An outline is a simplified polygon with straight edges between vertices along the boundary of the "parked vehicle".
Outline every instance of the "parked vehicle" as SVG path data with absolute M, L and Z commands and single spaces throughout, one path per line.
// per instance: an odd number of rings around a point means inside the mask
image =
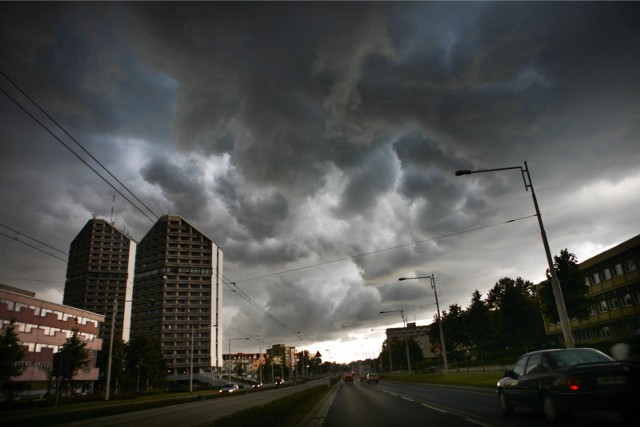
M 376 382 L 374 383 L 379 383 L 380 378 L 379 374 L 375 373 L 368 373 L 366 377 L 366 382 L 369 383 Z
M 224 384 L 219 391 L 220 393 L 224 393 L 229 394 L 238 392 L 240 388 L 237 384 L 227 383 L 229 384 Z
M 627 422 L 638 421 L 640 396 L 640 363 L 628 361 L 617 361 L 598 350 L 587 348 L 573 348 L 536 351 L 524 354 L 497 384 L 497 392 L 500 410 L 504 415 L 512 415 L 515 407 L 519 406 L 543 410 L 548 421 L 552 423 L 560 423 L 574 411 L 583 409 L 619 412 Z

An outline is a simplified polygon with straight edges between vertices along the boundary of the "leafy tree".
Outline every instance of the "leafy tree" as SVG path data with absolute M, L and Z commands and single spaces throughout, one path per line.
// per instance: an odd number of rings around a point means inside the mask
M 579 268 L 576 256 L 565 249 L 561 251 L 559 256 L 554 256 L 554 269 L 560 283 L 567 311 L 568 317 L 583 320 L 589 318 L 590 312 L 590 303 L 587 296 L 589 289 L 585 281 L 585 275 Z M 547 268 L 547 276 L 548 280 L 539 288 L 539 295 L 543 313 L 550 321 L 555 323 L 559 322 L 559 318 L 552 287 L 550 283 L 551 275 Z
M 26 352 L 24 348 L 20 343 L 19 337 L 15 331 L 15 319 L 12 319 L 10 323 L 0 334 L 0 387 L 3 389 L 11 389 L 10 385 L 11 377 L 19 376 L 23 371 L 22 367 L 17 364 L 24 358 Z
M 139 373 L 140 380 L 144 380 L 147 388 L 150 385 L 154 386 L 164 379 L 166 375 L 165 365 L 159 343 L 152 336 L 140 336 L 131 340 L 127 348 L 127 368 L 129 372 L 136 372 L 137 377 Z
M 126 383 L 126 382 L 129 377 L 127 369 L 126 350 L 126 345 L 121 337 L 114 336 L 112 358 L 111 380 L 112 384 L 111 390 L 117 391 L 119 385 Z M 102 347 L 98 359 L 98 366 L 100 369 L 100 373 L 103 379 L 102 383 L 106 386 L 106 379 L 108 367 L 110 340 L 108 339 L 103 339 Z
M 87 365 L 90 361 L 89 352 L 86 348 L 86 344 L 80 337 L 78 328 L 73 328 L 71 337 L 69 337 L 61 347 L 59 352 L 59 356 L 62 362 L 60 365 L 60 371 L 59 373 L 62 380 L 66 382 L 68 388 L 72 388 L 73 378 L 83 366 Z
M 466 308 L 465 324 L 465 328 L 471 345 L 475 346 L 479 354 L 482 366 L 484 367 L 484 355 L 491 342 L 492 334 L 489 309 L 486 303 L 482 299 L 482 294 L 476 289 L 472 295 L 471 304 Z
M 451 351 L 460 346 L 467 345 L 469 340 L 466 334 L 464 317 L 465 318 L 466 314 L 458 304 L 453 304 L 449 306 L 449 311 L 443 311 L 442 316 L 446 343 L 449 350 Z
M 544 340 L 545 334 L 544 327 L 534 291 L 534 286 L 532 282 L 526 281 L 519 277 L 515 280 L 505 277 L 499 280 L 490 291 L 487 298 L 488 307 L 497 312 L 495 330 L 498 335 L 502 340 L 502 344 L 507 347 L 513 347 L 520 346 L 527 350 L 530 345 L 541 345 Z

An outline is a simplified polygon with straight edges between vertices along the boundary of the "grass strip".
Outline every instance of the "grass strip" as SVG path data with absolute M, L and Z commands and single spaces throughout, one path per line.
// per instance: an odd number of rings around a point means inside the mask
M 398 381 L 420 383 L 447 384 L 450 385 L 465 385 L 489 387 L 496 387 L 496 383 L 503 377 L 503 372 L 487 371 L 485 372 L 450 372 L 447 374 L 442 373 L 424 374 L 399 374 L 385 375 L 382 380 Z
M 228 416 L 220 418 L 209 423 L 201 424 L 197 427 L 250 427 L 270 427 L 274 426 L 283 427 L 296 427 L 301 421 L 319 402 L 329 391 L 330 387 L 326 385 L 320 385 L 305 390 L 298 393 L 275 400 L 269 403 L 236 412 Z
M 66 423 L 107 416 L 167 406 L 201 400 L 202 397 L 195 395 L 187 397 L 180 397 L 159 399 L 155 397 L 148 400 L 134 401 L 125 403 L 114 401 L 98 404 L 86 405 L 78 404 L 73 407 L 43 408 L 43 411 L 32 411 L 30 415 L 14 418 L 8 417 L 3 420 L 2 426 L 38 427 Z

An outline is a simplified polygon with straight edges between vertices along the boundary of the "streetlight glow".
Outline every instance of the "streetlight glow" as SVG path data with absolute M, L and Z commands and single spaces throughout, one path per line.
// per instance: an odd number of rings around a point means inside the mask
M 570 325 L 567 313 L 561 286 L 556 274 L 551 253 L 538 204 L 531 179 L 529 169 L 525 160 L 524 167 L 520 166 L 481 170 L 459 170 L 455 172 L 455 176 L 469 175 L 475 173 L 479 173 L 517 169 L 521 171 L 526 191 L 530 189 L 537 218 L 540 230 L 551 279 L 550 280 L 557 309 L 564 339 L 567 348 L 574 348 L 575 344 Z

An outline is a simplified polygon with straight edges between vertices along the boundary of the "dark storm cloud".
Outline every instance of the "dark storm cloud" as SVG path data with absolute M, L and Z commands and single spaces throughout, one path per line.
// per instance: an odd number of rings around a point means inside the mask
M 166 207 L 175 213 L 190 212 L 189 217 L 198 220 L 202 220 L 202 213 L 206 206 L 201 202 L 207 199 L 207 194 L 201 180 L 203 173 L 196 164 L 190 162 L 183 166 L 178 165 L 168 159 L 159 157 L 155 157 L 147 162 L 140 170 L 142 177 L 149 183 L 159 186 L 164 196 L 168 200 L 172 201 L 173 205 Z
M 244 284 L 248 293 L 277 317 L 316 338 L 349 338 L 355 330 L 389 324 L 377 312 L 411 306 L 429 293 L 424 283 L 398 284 L 397 277 L 425 271 L 437 274 L 443 289 L 441 303 L 466 305 L 474 288 L 484 292 L 503 275 L 544 275 L 545 266 L 534 219 L 462 234 L 456 233 L 532 214 L 532 204 L 518 171 L 457 178 L 453 171 L 529 164 L 554 251 L 571 245 L 587 255 L 637 233 L 638 198 L 630 188 L 638 179 L 640 40 L 638 3 L 562 2 L 262 2 L 0 3 L 0 66 L 160 214 L 178 212 L 222 246 L 225 256 L 225 275 Z M 140 239 L 152 224 L 105 185 L 4 97 L 0 103 L 2 221 L 65 248 L 93 213 L 108 217 L 112 206 L 118 221 Z M 38 272 L 57 283 L 30 283 L 30 289 L 61 293 L 66 265 L 33 260 L 33 254 L 14 248 L 15 241 L 1 241 L 3 252 L 9 254 L 0 276 L 15 277 L 26 271 Z M 231 295 L 225 308 L 247 330 L 267 329 L 272 338 L 290 342 L 292 336 Z M 340 259 L 324 268 L 294 269 Z M 17 94 L 4 79 L 1 88 Z

